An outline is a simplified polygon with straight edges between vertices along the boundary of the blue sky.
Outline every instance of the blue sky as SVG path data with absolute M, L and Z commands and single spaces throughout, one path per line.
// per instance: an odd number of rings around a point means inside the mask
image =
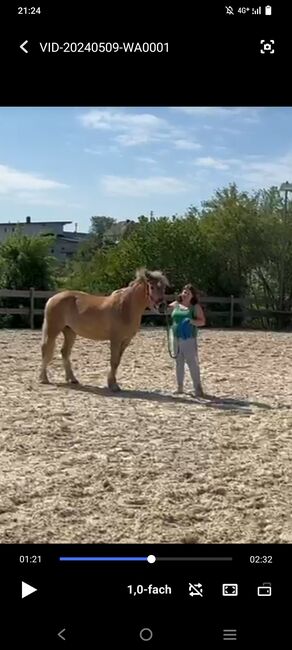
M 131 108 L 77 108 L 0 108 L 0 221 L 23 221 L 29 214 L 34 221 L 67 220 L 78 223 L 79 231 L 88 231 L 91 215 L 105 215 L 120 219 L 136 219 L 142 214 L 149 215 L 152 210 L 155 216 L 183 214 L 191 204 L 198 206 L 216 190 L 234 181 L 240 188 L 250 191 L 292 180 L 292 108 L 246 108 L 194 107 L 160 108 L 143 107 Z

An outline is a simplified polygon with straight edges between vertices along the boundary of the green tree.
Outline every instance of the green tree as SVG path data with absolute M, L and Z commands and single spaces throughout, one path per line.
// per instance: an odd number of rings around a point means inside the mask
M 234 183 L 227 188 L 216 191 L 215 196 L 208 201 L 203 203 L 203 209 L 200 215 L 200 230 L 205 239 L 208 261 L 206 265 L 207 271 L 206 283 L 210 291 L 218 295 L 228 295 L 233 294 L 237 296 L 245 295 L 249 285 L 249 277 L 256 264 L 261 264 L 264 254 L 264 236 L 262 222 L 259 218 L 258 201 L 257 195 L 251 196 L 244 192 L 239 192 Z
M 28 289 L 31 287 L 41 290 L 49 290 L 55 287 L 55 277 L 57 266 L 56 259 L 48 254 L 54 240 L 52 237 L 35 236 L 29 237 L 18 232 L 8 238 L 0 246 L 0 287 L 10 289 Z
M 265 298 L 266 303 L 272 308 L 276 310 L 287 310 L 291 309 L 292 296 L 292 277 L 291 258 L 292 236 L 292 204 L 288 203 L 286 210 L 278 188 L 273 187 L 268 190 L 263 190 L 258 193 L 258 198 L 259 212 L 264 233 L 264 243 L 261 264 L 256 264 L 254 271 L 254 284 Z
M 117 221 L 111 217 L 100 216 L 91 217 L 91 222 L 89 230 L 90 235 L 92 235 L 99 246 L 102 246 L 104 238 L 106 233 Z
M 102 241 L 103 236 L 107 230 L 109 230 L 111 227 L 116 221 L 116 220 L 110 217 L 104 216 L 92 216 L 91 219 L 91 223 L 89 233 L 96 236 Z
M 200 285 L 202 281 L 202 270 L 204 266 L 203 241 L 199 231 L 198 221 L 195 216 L 183 218 L 174 217 L 170 219 L 166 217 L 148 219 L 142 215 L 130 234 L 126 238 L 122 238 L 116 246 L 108 249 L 101 256 L 100 252 L 96 252 L 92 259 L 77 268 L 76 263 L 71 278 L 71 285 L 79 282 L 80 287 L 86 285 L 94 286 L 96 291 L 113 290 L 121 286 L 125 286 L 133 278 L 136 268 L 140 266 L 146 266 L 153 269 L 160 269 L 166 273 L 171 284 L 175 290 L 181 289 L 182 284 L 190 281 Z

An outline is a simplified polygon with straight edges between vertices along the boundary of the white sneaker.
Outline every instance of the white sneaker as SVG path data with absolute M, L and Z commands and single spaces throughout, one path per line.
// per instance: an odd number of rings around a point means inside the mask
M 193 389 L 193 391 L 191 393 L 192 396 L 198 398 L 204 398 L 205 396 L 202 387 L 197 387 L 199 388 Z

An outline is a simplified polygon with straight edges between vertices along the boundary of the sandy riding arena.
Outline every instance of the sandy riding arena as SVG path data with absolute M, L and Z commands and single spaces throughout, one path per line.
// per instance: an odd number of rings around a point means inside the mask
M 171 393 L 175 388 L 174 362 L 168 356 L 165 331 L 145 328 L 139 332 L 124 355 L 118 373 L 118 380 L 123 390 L 120 394 L 112 394 L 105 388 L 109 357 L 109 344 L 77 339 L 72 355 L 73 368 L 82 385 L 66 386 L 60 352 L 62 337 L 58 338 L 55 358 L 49 369 L 50 385 L 38 384 L 41 332 L 0 330 L 0 543 L 95 543 L 133 542 L 213 543 L 292 542 L 292 472 L 292 334 L 216 330 L 205 330 L 200 333 L 199 346 L 203 384 L 206 391 L 217 399 L 197 400 L 188 395 L 176 396 Z M 185 390 L 191 389 L 188 373 Z

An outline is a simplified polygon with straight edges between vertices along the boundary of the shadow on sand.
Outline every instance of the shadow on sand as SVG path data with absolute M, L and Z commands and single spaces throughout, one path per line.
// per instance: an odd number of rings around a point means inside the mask
M 227 397 L 223 396 L 205 395 L 204 398 L 197 398 L 186 392 L 186 396 L 178 396 L 163 392 L 157 391 L 135 390 L 128 389 L 115 392 L 106 387 L 100 387 L 89 385 L 61 383 L 57 383 L 56 386 L 70 390 L 102 396 L 106 398 L 125 399 L 136 399 L 145 400 L 153 402 L 190 405 L 196 404 L 202 406 L 214 408 L 222 410 L 242 412 L 247 414 L 253 412 L 251 408 L 253 406 L 262 409 L 266 409 L 273 410 L 273 407 L 267 404 L 255 401 Z

